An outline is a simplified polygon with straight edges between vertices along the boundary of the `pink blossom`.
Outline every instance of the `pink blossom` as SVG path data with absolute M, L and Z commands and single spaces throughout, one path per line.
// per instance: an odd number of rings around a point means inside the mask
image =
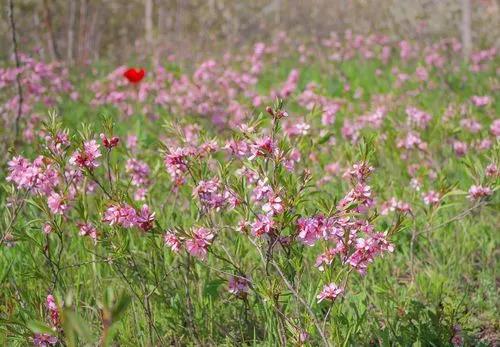
M 460 325 L 456 324 L 453 327 L 453 332 L 454 334 L 451 340 L 452 345 L 455 347 L 460 347 L 464 345 L 464 340 L 462 336 L 462 329 Z
M 85 168 L 89 170 L 93 170 L 99 166 L 99 161 L 98 163 L 97 158 L 101 157 L 101 154 L 99 150 L 100 145 L 94 140 L 90 140 L 83 143 L 83 149 L 76 151 L 69 160 L 70 164 L 75 165 L 81 168 L 81 169 Z
M 224 147 L 224 148 L 228 150 L 230 154 L 240 158 L 244 158 L 248 154 L 249 150 L 249 148 L 248 144 L 244 141 L 236 141 L 232 139 L 232 140 L 228 141 Z
M 327 249 L 324 253 L 321 254 L 316 258 L 315 267 L 317 267 L 319 271 L 323 272 L 324 270 L 325 265 L 331 265 L 336 255 L 345 251 L 345 247 L 344 246 L 340 241 L 335 248 L 331 248 Z
M 88 236 L 94 240 L 94 243 L 97 239 L 97 233 L 98 235 L 96 228 L 90 223 L 80 223 L 79 225 L 78 223 L 79 229 L 79 235 L 82 236 Z
M 313 217 L 302 217 L 297 220 L 297 225 L 298 233 L 297 237 L 299 241 L 309 246 L 313 246 L 317 240 L 318 240 L 323 236 L 327 220 L 326 222 L 325 218 L 321 214 Z
M 201 260 L 205 259 L 208 251 L 208 247 L 211 243 L 211 242 L 215 235 L 209 230 L 203 227 L 201 227 L 194 230 L 193 235 L 191 239 L 186 240 L 186 249 L 188 253 L 197 258 Z
M 231 276 L 228 283 L 228 292 L 239 297 L 244 297 L 248 294 L 249 290 L 249 280 L 240 276 Z
M 47 309 L 49 313 L 51 321 L 53 326 L 59 326 L 60 322 L 60 318 L 58 308 L 56 304 L 53 296 L 49 294 L 46 299 L 46 303 Z
M 219 180 L 216 178 L 207 181 L 201 180 L 197 186 L 193 191 L 193 196 L 198 198 L 204 208 L 218 210 L 224 205 L 225 201 L 224 195 L 221 192 Z
M 414 107 L 409 107 L 407 108 L 406 109 L 406 114 L 408 115 L 410 124 L 415 124 L 415 125 L 420 128 L 426 128 L 429 122 L 431 121 L 432 117 L 431 115 L 425 112 Z
M 441 198 L 439 193 L 436 192 L 432 190 L 423 195 L 423 200 L 426 205 L 435 205 L 439 203 Z
M 130 174 L 131 178 L 131 182 L 134 186 L 141 187 L 145 187 L 149 185 L 149 181 L 150 169 L 148 165 L 144 162 L 138 160 L 134 158 L 131 158 L 127 160 L 125 168 L 126 172 Z
M 260 236 L 264 234 L 270 234 L 273 229 L 275 225 L 274 221 L 271 216 L 261 214 L 257 218 L 251 225 L 251 230 L 254 236 Z
M 137 225 L 138 218 L 136 210 L 132 207 L 126 204 L 119 205 L 112 205 L 106 210 L 104 214 L 103 221 L 108 223 L 110 226 L 117 225 L 121 226 L 125 228 L 131 228 Z
M 53 346 L 57 344 L 58 342 L 58 338 L 49 334 L 35 333 L 33 340 L 33 344 L 38 347 L 44 347 Z
M 146 232 L 152 229 L 154 225 L 155 217 L 155 212 L 151 212 L 149 206 L 145 204 L 141 207 L 141 210 L 136 214 L 136 218 L 135 223 L 139 228 Z
M 169 231 L 167 231 L 164 235 L 164 242 L 167 246 L 171 248 L 172 251 L 176 253 L 179 252 L 180 249 L 182 245 L 179 239 L 173 232 Z
M 397 211 L 401 213 L 409 213 L 411 212 L 411 208 L 409 204 L 405 202 L 397 200 L 394 196 L 393 198 L 383 204 L 382 203 L 380 215 L 386 215 L 390 212 L 394 212 Z
M 490 130 L 491 134 L 497 138 L 500 138 L 500 119 L 497 119 L 493 121 L 490 127 Z
M 373 262 L 375 257 L 383 252 L 393 252 L 394 246 L 387 241 L 385 234 L 381 233 L 375 233 L 367 238 L 357 238 L 355 248 L 356 248 L 355 252 L 350 255 L 346 262 L 347 263 L 357 270 L 360 274 L 364 275 L 369 264 Z
M 472 185 L 469 190 L 468 198 L 471 200 L 478 200 L 484 197 L 485 197 L 489 196 L 493 194 L 493 191 L 488 187 L 484 187 L 480 185 Z
M 258 156 L 267 157 L 272 156 L 276 148 L 276 145 L 270 137 L 262 137 L 264 138 L 257 139 L 251 146 L 251 156 L 248 158 L 251 160 Z
M 280 196 L 274 194 L 269 197 L 268 203 L 267 201 L 262 207 L 262 210 L 266 213 L 273 215 L 282 213 L 284 211 L 284 207 L 282 199 Z
M 324 300 L 334 301 L 337 297 L 343 295 L 344 291 L 344 289 L 340 287 L 338 287 L 335 283 L 331 283 L 324 286 L 321 292 L 317 295 L 318 303 L 322 302 Z
M 486 168 L 486 176 L 489 177 L 495 177 L 500 175 L 500 170 L 496 164 L 492 163 L 493 164 L 489 164 Z
M 110 150 L 118 145 L 119 139 L 118 137 L 112 137 L 111 139 L 107 139 L 109 138 L 104 134 L 102 133 L 101 132 L 100 137 L 105 148 L 106 148 L 109 150 Z
M 43 229 L 44 234 L 48 235 L 49 234 L 52 232 L 52 225 L 49 223 L 45 223 L 43 226 L 42 231 Z
M 55 192 L 53 192 L 48 198 L 47 200 L 48 206 L 52 213 L 54 214 L 58 214 L 63 215 L 69 208 L 69 207 L 66 202 L 66 199 L 61 195 Z
M 453 149 L 456 155 L 459 156 L 464 156 L 467 152 L 467 144 L 463 142 L 457 140 L 453 142 Z
M 343 178 L 349 178 L 355 182 L 366 182 L 369 177 L 374 170 L 374 168 L 366 163 L 364 162 L 360 162 L 362 163 L 357 163 L 352 165 L 352 168 L 349 169 L 344 173 Z
M 478 107 L 482 107 L 487 105 L 491 103 L 492 100 L 491 97 L 487 96 L 472 96 L 471 99 L 472 103 L 476 106 Z

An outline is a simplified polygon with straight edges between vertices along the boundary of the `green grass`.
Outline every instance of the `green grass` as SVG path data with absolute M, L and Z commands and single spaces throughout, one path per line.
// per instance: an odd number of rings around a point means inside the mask
M 466 164 L 469 160 L 474 167 L 484 168 L 491 160 L 498 160 L 498 146 L 481 154 L 473 153 L 462 159 L 455 157 L 446 141 L 452 134 L 470 142 L 473 137 L 457 128 L 457 122 L 443 122 L 442 117 L 449 103 L 463 103 L 473 95 L 492 94 L 492 71 L 474 75 L 463 69 L 454 74 L 446 74 L 450 86 L 438 83 L 435 89 L 423 89 L 419 96 L 404 98 L 403 93 L 418 87 L 410 83 L 399 90 L 394 89 L 390 68 L 355 60 L 329 66 L 331 74 L 315 64 L 301 68 L 300 90 L 311 80 L 319 84 L 327 96 L 343 97 L 338 69 L 350 80 L 351 96 L 358 87 L 364 89 L 361 100 L 354 102 L 354 109 L 341 111 L 332 130 L 338 145 L 318 147 L 319 161 L 311 169 L 316 178 L 321 177 L 321 166 L 337 160 L 347 164 L 357 157 L 357 147 L 343 141 L 340 131 L 342 120 L 364 113 L 373 95 L 391 94 L 399 100 L 390 111 L 382 129 L 374 131 L 364 130 L 363 135 L 373 138 L 375 151 L 371 161 L 376 168 L 371 184 L 381 201 L 395 196 L 412 204 L 416 219 L 407 218 L 401 231 L 394 235 L 395 252 L 375 261 L 366 276 L 352 275 L 347 296 L 333 305 L 323 327 L 335 344 L 396 346 L 449 346 L 454 324 L 461 324 L 467 345 L 484 346 L 492 345 L 499 340 L 498 283 L 499 200 L 497 192 L 486 205 L 461 215 L 471 206 L 464 194 L 474 181 Z M 32 335 L 33 321 L 48 322 L 44 301 L 50 290 L 64 302 L 65 334 L 69 345 L 72 330 L 77 338 L 76 345 L 97 345 L 103 330 L 101 315 L 123 300 L 124 309 L 116 312 L 118 318 L 112 328 L 112 344 L 122 346 L 155 345 L 274 346 L 280 344 L 280 334 L 286 334 L 288 345 L 294 345 L 297 334 L 294 323 L 311 334 L 310 345 L 321 344 L 310 316 L 276 276 L 265 278 L 263 272 L 255 271 L 258 295 L 251 294 L 246 302 L 233 297 L 225 291 L 227 277 L 223 274 L 234 270 L 211 254 L 205 263 L 173 253 L 164 246 L 161 236 L 100 226 L 106 237 L 95 247 L 89 239 L 78 236 L 76 227 L 65 223 L 60 240 L 55 234 L 47 237 L 41 233 L 41 226 L 45 220 L 36 204 L 44 203 L 34 198 L 29 200 L 13 227 L 16 244 L 13 248 L 2 247 L 0 259 L 0 345 L 24 346 Z M 191 226 L 199 211 L 189 204 L 190 189 L 182 187 L 178 195 L 186 200 L 174 200 L 158 146 L 158 137 L 166 132 L 160 125 L 173 117 L 160 109 L 161 120 L 153 123 L 137 115 L 125 121 L 118 121 L 119 116 L 113 108 L 94 110 L 88 106 L 90 96 L 84 79 L 77 88 L 82 91 L 82 100 L 78 102 L 64 100 L 58 107 L 64 126 L 71 129 L 81 129 L 81 122 L 90 124 L 95 133 L 100 133 L 103 111 L 115 119 L 115 133 L 124 138 L 130 132 L 138 133 L 141 144 L 140 157 L 150 164 L 155 182 L 149 200 L 155 202 L 157 217 L 162 227 Z M 431 211 L 422 204 L 421 196 L 409 187 L 408 162 L 401 160 L 394 144 L 400 133 L 393 125 L 405 123 L 404 108 L 412 104 L 434 115 L 433 121 L 424 136 L 435 161 L 438 178 L 437 182 L 425 181 L 423 191 L 449 187 L 457 194 L 448 196 L 438 210 Z M 322 274 L 313 267 L 316 253 L 297 247 L 298 256 L 281 265 L 320 320 L 326 316 L 329 306 L 315 304 Z M 224 234 L 219 242 L 227 246 L 230 254 L 249 272 L 259 262 L 257 251 L 233 230 Z M 296 62 L 292 60 L 282 62 L 259 82 L 258 91 L 263 92 L 280 85 Z M 486 133 L 493 116 L 498 117 L 500 105 L 498 98 L 488 110 L 471 109 L 472 115 L 482 122 Z M 347 187 L 339 178 L 323 187 L 325 196 L 341 199 Z M 2 227 L 6 228 L 11 216 L 5 207 L 12 188 L 4 182 L 0 195 L 0 208 L 5 211 Z M 61 249 L 57 287 L 51 289 L 52 275 L 45 253 L 55 258 Z M 92 196 L 86 203 L 87 211 L 103 210 L 105 202 Z M 39 144 L 15 149 L 30 159 L 40 150 Z M 293 117 L 307 115 L 291 98 L 286 107 Z M 209 135 L 216 135 L 209 122 L 192 117 L 186 122 L 198 121 Z M 376 221 L 379 227 L 390 226 L 391 217 L 382 217 Z M 113 165 L 124 165 L 124 156 L 114 156 Z M 293 320 L 284 324 L 277 308 Z M 383 68 L 383 77 L 375 78 L 374 70 Z M 222 249 L 216 248 L 215 253 L 222 255 Z M 312 213 L 315 209 L 311 204 L 308 211 Z M 148 323 L 148 315 L 155 325 Z

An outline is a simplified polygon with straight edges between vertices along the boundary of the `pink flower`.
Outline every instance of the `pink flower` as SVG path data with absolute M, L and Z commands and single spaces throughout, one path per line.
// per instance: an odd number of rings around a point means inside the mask
M 181 247 L 181 243 L 177 236 L 172 232 L 168 231 L 164 234 L 164 242 L 167 246 L 171 248 L 172 251 L 176 253 L 179 252 L 179 251 Z
M 248 294 L 249 290 L 249 280 L 240 276 L 231 276 L 228 283 L 228 292 L 239 297 L 244 297 Z
M 127 160 L 125 169 L 127 173 L 129 173 L 131 177 L 131 183 L 135 186 L 140 187 L 144 187 L 149 185 L 149 181 L 150 169 L 148 165 L 144 162 L 138 160 L 134 158 L 131 158 Z
M 406 109 L 406 114 L 408 115 L 410 123 L 415 124 L 417 127 L 422 128 L 426 128 L 429 122 L 431 121 L 432 117 L 431 115 L 425 112 L 414 107 L 409 107 L 407 108 Z
M 79 228 L 79 235 L 83 236 L 87 236 L 91 237 L 94 241 L 94 243 L 97 239 L 97 233 L 98 235 L 96 228 L 90 223 L 80 223 L 82 224 L 78 224 Z
M 485 197 L 489 196 L 493 194 L 491 188 L 478 185 L 472 185 L 469 190 L 468 198 L 471 200 L 478 200 L 484 197 Z
M 369 177 L 374 170 L 374 168 L 366 163 L 362 162 L 360 163 L 353 164 L 352 168 L 346 171 L 343 176 L 345 178 L 349 178 L 355 182 L 366 182 Z
M 133 227 L 137 225 L 137 214 L 136 210 L 132 207 L 126 204 L 120 205 L 113 205 L 108 208 L 104 214 L 103 221 L 108 223 L 110 225 L 119 225 L 125 228 L 129 228 Z
M 284 207 L 283 202 L 280 196 L 273 194 L 269 199 L 267 203 L 266 203 L 262 206 L 262 210 L 266 213 L 273 215 L 282 213 L 284 211 Z
M 383 204 L 382 203 L 380 215 L 386 215 L 390 212 L 399 211 L 397 212 L 404 213 L 409 213 L 411 212 L 411 208 L 409 204 L 405 202 L 401 201 L 399 201 L 394 197 L 388 201 Z
M 48 198 L 47 200 L 48 206 L 53 214 L 58 214 L 63 215 L 69 208 L 65 201 L 65 198 L 59 194 L 55 192 L 53 192 Z
M 183 148 L 177 148 L 166 155 L 164 161 L 167 172 L 169 173 L 171 177 L 177 185 L 181 185 L 184 181 L 183 174 L 188 170 L 187 165 L 187 160 L 190 154 L 188 150 Z
M 463 142 L 459 141 L 454 141 L 453 144 L 453 148 L 457 156 L 464 156 L 467 152 L 467 144 Z
M 324 286 L 321 292 L 317 295 L 318 303 L 322 302 L 323 300 L 327 300 L 334 301 L 340 294 L 340 296 L 344 293 L 344 289 L 340 287 L 338 287 L 335 283 L 331 283 Z
M 233 155 L 239 158 L 243 158 L 244 157 L 248 154 L 249 148 L 247 142 L 243 141 L 236 141 L 232 139 L 228 141 L 224 147 L 224 149 L 227 149 L 231 155 Z
M 495 119 L 497 120 L 494 120 L 490 127 L 490 130 L 491 134 L 497 138 L 500 138 L 500 119 Z
M 451 340 L 452 345 L 455 347 L 460 347 L 464 345 L 464 340 L 462 336 L 462 329 L 460 325 L 456 324 L 453 327 L 453 332 L 454 334 Z
M 356 248 L 355 252 L 350 255 L 346 262 L 357 270 L 360 274 L 364 275 L 369 264 L 373 262 L 375 257 L 383 252 L 393 252 L 394 246 L 386 240 L 386 235 L 383 233 L 373 233 L 367 238 L 357 238 L 355 248 Z
M 423 81 L 427 81 L 429 77 L 429 75 L 426 69 L 422 67 L 418 67 L 415 72 L 415 74 L 419 80 Z
M 324 217 L 320 215 L 308 218 L 302 217 L 297 220 L 297 224 L 298 232 L 297 238 L 303 243 L 309 246 L 313 246 L 316 241 L 320 239 L 323 233 Z
M 49 294 L 46 299 L 46 303 L 47 309 L 50 315 L 51 321 L 54 327 L 55 326 L 59 326 L 60 320 L 58 308 L 56 304 L 53 296 Z
M 317 267 L 319 271 L 323 272 L 324 270 L 324 266 L 327 265 L 331 265 L 336 255 L 345 251 L 345 248 L 341 242 L 339 242 L 335 248 L 331 248 L 327 250 L 316 258 L 315 267 Z
M 423 200 L 426 205 L 435 205 L 439 203 L 440 201 L 440 194 L 432 190 L 424 194 L 423 199 Z
M 113 137 L 110 139 L 107 138 L 105 134 L 101 133 L 100 136 L 101 139 L 104 146 L 105 147 L 109 150 L 110 150 L 118 145 L 119 139 L 118 137 Z
M 35 333 L 33 340 L 33 344 L 36 346 L 41 347 L 55 346 L 58 342 L 58 338 L 54 336 L 47 334 Z
M 494 163 L 490 164 L 486 167 L 486 176 L 489 177 L 495 177 L 500 175 L 500 171 L 496 164 L 492 164 Z
M 144 204 L 141 209 L 136 215 L 135 224 L 137 224 L 142 230 L 146 232 L 152 229 L 155 219 L 155 212 L 151 212 L 148 205 Z
M 474 105 L 478 107 L 482 107 L 487 105 L 491 103 L 491 97 L 487 96 L 473 96 L 472 95 L 471 100 Z
M 193 191 L 193 196 L 198 197 L 203 207 L 207 209 L 213 209 L 218 210 L 223 207 L 223 206 L 226 201 L 223 194 L 220 191 L 220 183 L 217 177 L 213 179 L 207 181 L 201 180 L 198 185 Z
M 261 214 L 257 218 L 251 225 L 251 229 L 252 233 L 256 236 L 260 236 L 264 234 L 269 234 L 273 229 L 275 224 L 274 221 L 271 216 Z
M 51 233 L 52 231 L 52 225 L 49 223 L 45 223 L 42 228 L 43 232 L 47 235 Z
M 99 150 L 100 145 L 94 140 L 90 140 L 83 143 L 83 149 L 75 152 L 69 160 L 70 164 L 75 165 L 81 168 L 81 169 L 85 168 L 89 170 L 93 170 L 99 166 L 99 161 L 98 163 L 97 158 L 101 157 L 101 154 Z
M 208 251 L 208 247 L 211 243 L 211 242 L 215 235 L 209 230 L 203 227 L 201 227 L 194 230 L 192 238 L 187 240 L 185 244 L 186 244 L 186 248 L 189 254 L 202 260 L 205 259 Z
M 276 146 L 272 139 L 269 137 L 263 137 L 265 138 L 257 139 L 251 146 L 251 156 L 248 158 L 251 160 L 258 156 L 267 157 L 271 156 L 274 153 Z

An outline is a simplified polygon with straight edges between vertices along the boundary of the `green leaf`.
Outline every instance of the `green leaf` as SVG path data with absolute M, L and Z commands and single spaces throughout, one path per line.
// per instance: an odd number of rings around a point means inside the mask
M 54 331 L 44 323 L 39 321 L 35 321 L 35 320 L 27 323 L 27 328 L 31 330 L 34 333 L 42 333 L 47 334 L 54 335 Z

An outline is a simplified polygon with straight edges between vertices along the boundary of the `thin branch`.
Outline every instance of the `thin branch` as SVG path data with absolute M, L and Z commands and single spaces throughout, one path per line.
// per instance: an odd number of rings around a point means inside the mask
M 14 17 L 14 9 L 13 0 L 9 0 L 9 18 L 11 29 L 12 36 L 11 36 L 16 67 L 18 70 L 16 74 L 16 78 L 18 97 L 18 107 L 17 114 L 15 120 L 15 137 L 17 140 L 19 133 L 19 124 L 22 112 L 23 96 L 23 92 L 21 84 L 20 67 L 20 61 L 18 51 L 16 31 L 16 27 Z

